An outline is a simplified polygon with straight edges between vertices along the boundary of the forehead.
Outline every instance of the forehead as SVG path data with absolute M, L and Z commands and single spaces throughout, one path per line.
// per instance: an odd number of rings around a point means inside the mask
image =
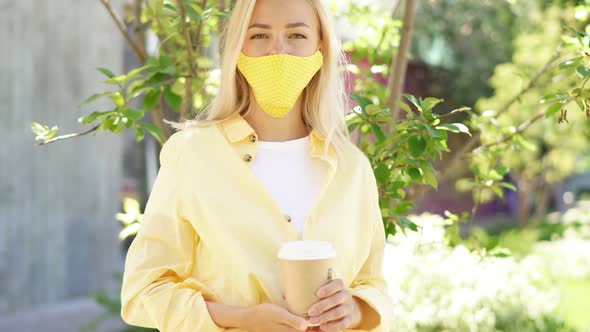
M 301 22 L 305 23 L 311 27 L 317 26 L 317 18 L 314 10 L 307 0 L 257 0 L 250 21 L 251 25 L 253 23 L 268 24 L 274 27 L 281 27 L 289 23 Z

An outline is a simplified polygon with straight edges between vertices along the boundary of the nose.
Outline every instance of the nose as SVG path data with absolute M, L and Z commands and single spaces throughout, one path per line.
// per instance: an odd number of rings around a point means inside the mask
M 282 38 L 278 37 L 278 38 L 273 39 L 270 49 L 269 53 L 270 55 L 281 54 L 285 54 L 286 50 L 285 43 Z

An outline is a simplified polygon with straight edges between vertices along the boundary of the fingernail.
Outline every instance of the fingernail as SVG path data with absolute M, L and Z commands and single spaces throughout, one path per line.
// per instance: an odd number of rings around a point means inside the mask
M 307 313 L 311 316 L 315 316 L 317 314 L 317 310 L 316 309 L 312 309 Z
M 321 290 L 319 291 L 318 292 L 318 296 L 324 296 L 325 292 L 326 291 Z

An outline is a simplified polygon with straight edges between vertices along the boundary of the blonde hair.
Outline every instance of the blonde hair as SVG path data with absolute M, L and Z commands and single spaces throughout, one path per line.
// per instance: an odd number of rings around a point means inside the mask
M 302 92 L 302 117 L 306 125 L 313 128 L 314 132 L 324 139 L 326 143 L 326 150 L 331 143 L 339 155 L 344 146 L 350 139 L 344 118 L 345 113 L 349 107 L 344 84 L 345 72 L 341 70 L 347 62 L 340 46 L 340 41 L 336 33 L 333 21 L 323 0 L 307 0 L 312 7 L 317 16 L 322 44 L 321 50 L 324 61 L 322 66 Z M 252 103 L 249 83 L 236 67 L 239 55 L 256 2 L 256 0 L 240 0 L 234 5 L 221 33 L 220 44 L 220 64 L 221 74 L 219 91 L 208 106 L 200 112 L 195 118 L 173 126 L 177 128 L 184 128 L 188 126 L 195 126 L 208 125 L 228 119 L 238 113 L 244 115 L 250 111 Z

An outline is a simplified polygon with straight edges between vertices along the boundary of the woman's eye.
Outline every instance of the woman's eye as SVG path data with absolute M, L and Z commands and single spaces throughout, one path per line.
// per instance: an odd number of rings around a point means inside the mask
M 291 37 L 294 37 L 296 39 L 306 39 L 306 36 L 303 35 L 298 33 L 294 33 L 296 34 L 292 34 Z
M 262 34 L 256 34 L 252 36 L 251 39 L 261 39 L 266 37 L 266 35 Z

